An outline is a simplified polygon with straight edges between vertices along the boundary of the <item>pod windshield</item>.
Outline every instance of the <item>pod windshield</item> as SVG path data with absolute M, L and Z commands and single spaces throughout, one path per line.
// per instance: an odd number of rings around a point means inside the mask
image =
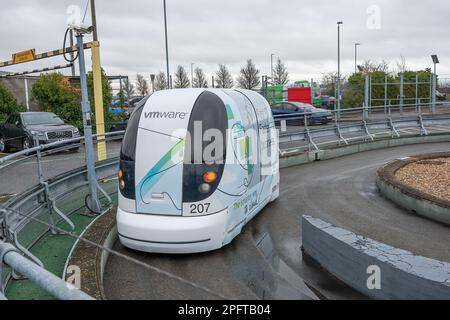
M 188 127 L 188 134 L 186 140 L 186 144 L 183 173 L 183 202 L 196 202 L 204 200 L 208 197 L 217 189 L 223 173 L 226 156 L 226 134 L 228 127 L 228 119 L 225 105 L 222 101 L 216 94 L 209 92 L 204 92 L 199 97 L 194 105 Z M 208 177 L 214 176 L 214 181 L 204 179 Z

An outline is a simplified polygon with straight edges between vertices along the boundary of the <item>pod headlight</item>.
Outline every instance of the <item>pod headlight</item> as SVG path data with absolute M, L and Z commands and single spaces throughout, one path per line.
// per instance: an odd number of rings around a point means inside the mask
M 120 190 L 123 190 L 124 189 L 126 185 L 124 180 L 123 179 L 123 173 L 122 169 L 119 169 L 118 174 L 119 182 L 119 186 Z
M 209 193 L 211 190 L 211 185 L 207 183 L 204 183 L 199 186 L 199 192 L 205 194 Z

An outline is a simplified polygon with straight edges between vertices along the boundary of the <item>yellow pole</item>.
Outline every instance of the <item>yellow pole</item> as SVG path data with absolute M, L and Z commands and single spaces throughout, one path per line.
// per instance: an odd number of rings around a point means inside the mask
M 104 111 L 103 103 L 102 80 L 101 70 L 100 55 L 100 43 L 97 41 L 93 41 L 91 50 L 92 52 L 92 64 L 93 76 L 94 94 L 95 108 L 96 130 L 96 134 L 105 134 Z M 106 147 L 106 143 L 103 136 L 102 138 L 98 138 L 97 150 L 98 154 L 98 161 L 106 160 L 107 156 Z

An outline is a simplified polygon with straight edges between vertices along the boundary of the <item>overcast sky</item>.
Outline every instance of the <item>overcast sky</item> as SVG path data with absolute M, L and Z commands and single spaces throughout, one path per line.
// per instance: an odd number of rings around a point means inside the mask
M 350 74 L 354 68 L 354 42 L 362 42 L 359 52 L 360 60 L 388 60 L 394 70 L 400 55 L 404 55 L 410 69 L 423 69 L 432 65 L 430 54 L 437 53 L 441 61 L 437 73 L 450 79 L 450 0 L 324 0 L 307 1 L 293 0 L 167 0 L 170 66 L 172 72 L 180 63 L 190 72 L 190 63 L 194 62 L 205 70 L 209 80 L 220 62 L 227 64 L 235 77 L 246 58 L 252 58 L 263 74 L 270 74 L 270 54 L 273 53 L 284 61 L 290 73 L 290 80 L 321 78 L 322 74 L 337 70 L 337 21 L 342 20 L 344 24 L 341 29 L 342 69 L 344 74 Z M 134 77 L 137 72 L 148 75 L 165 69 L 164 29 L 162 0 L 96 0 L 102 64 L 109 75 L 129 75 Z M 83 14 L 88 0 L 30 0 L 10 1 L 2 0 L 0 15 L 0 60 L 10 60 L 11 53 L 31 48 L 41 52 L 61 48 L 68 15 L 67 10 L 69 5 L 80 5 Z M 61 57 L 0 69 L 4 71 L 20 71 L 66 63 Z M 89 10 L 85 22 L 90 23 Z

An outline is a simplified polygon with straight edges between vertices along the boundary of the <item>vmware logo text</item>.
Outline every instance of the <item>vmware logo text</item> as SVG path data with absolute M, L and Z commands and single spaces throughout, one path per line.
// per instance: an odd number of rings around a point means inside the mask
M 185 119 L 186 117 L 189 113 L 185 112 L 161 111 L 154 111 L 150 112 L 145 112 L 144 115 L 146 119 L 166 119 L 164 118 L 171 119 Z

